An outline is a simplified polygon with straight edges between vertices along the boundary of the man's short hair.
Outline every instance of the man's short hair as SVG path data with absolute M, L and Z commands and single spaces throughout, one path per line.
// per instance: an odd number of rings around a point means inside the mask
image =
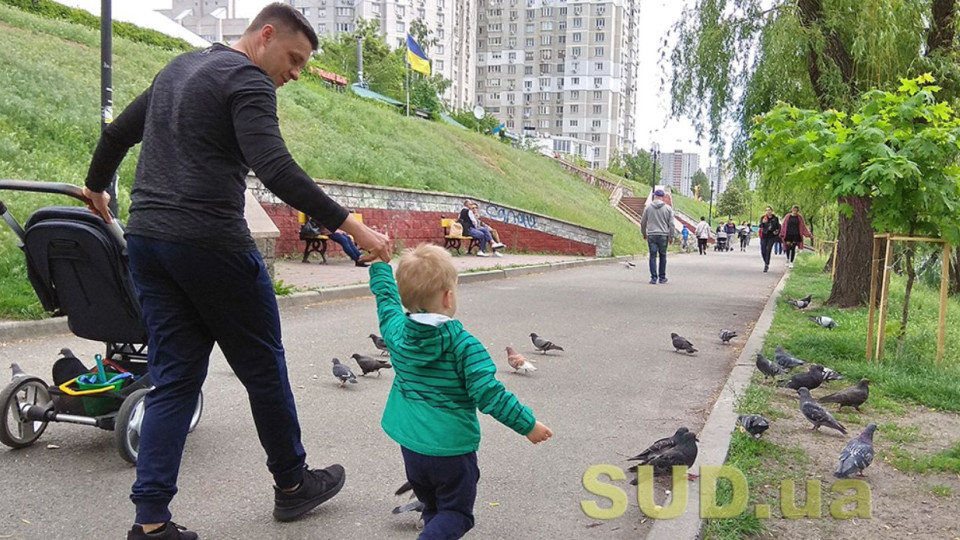
M 423 311 L 445 291 L 455 289 L 457 282 L 457 271 L 452 262 L 452 257 L 448 251 L 436 245 L 423 243 L 414 248 L 405 249 L 396 269 L 396 279 L 401 302 L 408 311 L 415 313 Z
M 245 34 L 259 31 L 264 26 L 269 24 L 282 31 L 303 33 L 309 40 L 313 50 L 317 50 L 319 43 L 317 35 L 304 15 L 299 11 L 290 5 L 282 2 L 275 2 L 264 7 L 247 28 Z
M 705 219 L 704 215 L 703 217 L 702 215 L 700 218 L 701 221 L 704 221 Z

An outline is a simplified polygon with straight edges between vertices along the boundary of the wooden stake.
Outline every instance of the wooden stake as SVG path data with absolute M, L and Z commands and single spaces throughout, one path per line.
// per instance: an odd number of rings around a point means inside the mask
M 950 265 L 950 245 L 945 242 L 944 245 L 942 267 L 941 287 L 940 294 L 940 308 L 938 326 L 938 332 L 937 363 L 942 363 L 945 345 L 945 331 L 946 314 L 948 299 L 949 271 Z
M 838 242 L 833 242 L 832 264 L 831 273 L 831 282 L 835 282 L 836 267 L 837 263 L 838 251 Z
M 866 360 L 869 361 L 873 359 L 873 344 L 877 285 L 879 258 L 879 252 L 880 240 L 876 237 L 873 238 L 873 252 L 872 257 L 870 289 L 868 304 L 868 321 L 866 347 Z M 833 257 L 836 258 L 836 253 Z
M 876 357 L 877 361 L 883 360 L 883 352 L 885 337 L 885 327 L 888 309 L 888 302 L 892 257 L 892 240 L 890 236 L 886 236 L 886 251 L 884 261 L 884 266 L 883 283 L 881 291 L 880 306 L 880 310 L 877 340 Z

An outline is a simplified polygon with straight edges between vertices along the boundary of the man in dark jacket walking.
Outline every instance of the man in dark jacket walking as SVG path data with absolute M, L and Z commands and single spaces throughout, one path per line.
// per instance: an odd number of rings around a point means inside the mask
M 780 236 L 781 225 L 776 215 L 774 215 L 771 207 L 767 205 L 764 216 L 761 219 L 759 225 L 759 234 L 761 245 L 761 253 L 764 263 L 764 272 L 768 272 L 770 261 L 771 253 L 774 243 Z
M 665 284 L 668 280 L 666 276 L 666 259 L 668 242 L 674 230 L 674 212 L 671 206 L 667 205 L 663 199 L 666 194 L 661 190 L 656 190 L 653 194 L 653 200 L 646 204 L 641 219 L 641 230 L 643 238 L 648 241 L 649 253 L 649 268 L 651 276 L 649 284 Z M 659 264 L 656 263 L 659 256 Z

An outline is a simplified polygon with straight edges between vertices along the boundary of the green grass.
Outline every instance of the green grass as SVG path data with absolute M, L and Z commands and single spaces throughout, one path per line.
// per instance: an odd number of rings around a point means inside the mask
M 350 95 L 330 91 L 315 83 L 300 81 L 278 91 L 280 125 L 293 155 L 311 177 L 454 193 L 488 200 L 615 234 L 612 248 L 618 256 L 646 251 L 637 229 L 608 204 L 608 193 L 591 186 L 563 170 L 555 161 L 531 152 L 519 151 L 488 137 L 439 123 L 404 117 L 391 108 Z M 99 32 L 64 20 L 48 19 L 0 3 L 0 134 L 0 178 L 31 179 L 82 184 L 99 135 Z M 149 85 L 156 73 L 175 55 L 169 51 L 117 37 L 114 41 L 114 98 L 116 115 Z M 40 316 L 30 306 L 37 304 L 31 288 L 8 283 L 22 278 L 22 262 L 9 254 L 17 252 L 15 238 L 5 227 L 0 227 L 0 280 L 3 284 L 0 318 L 29 318 Z M 38 207 L 72 202 L 50 195 L 5 192 L 0 195 L 21 222 Z M 134 148 L 119 169 L 120 182 L 119 197 L 121 218 L 125 218 L 138 152 Z
M 960 473 L 960 441 L 951 447 L 932 455 L 921 455 L 899 448 L 893 448 L 879 453 L 899 470 L 904 472 L 923 473 L 939 472 Z
M 672 192 L 671 197 L 675 209 L 695 220 L 699 220 L 700 216 L 707 217 L 709 214 L 710 207 L 709 202 L 699 201 L 685 195 L 681 195 L 677 192 Z M 716 204 L 714 204 L 714 212 L 716 209 Z
M 950 497 L 952 494 L 952 487 L 945 485 L 935 485 L 931 487 L 931 492 L 935 495 L 942 498 Z

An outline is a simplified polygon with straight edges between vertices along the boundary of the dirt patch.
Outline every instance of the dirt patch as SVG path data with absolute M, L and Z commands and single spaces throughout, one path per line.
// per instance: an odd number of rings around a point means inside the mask
M 502 176 L 506 176 L 506 173 L 495 163 L 489 158 L 491 157 L 485 155 L 469 144 L 463 144 L 468 149 L 478 158 L 490 167 L 498 172 Z
M 763 537 L 791 540 L 808 540 L 832 538 L 899 538 L 960 539 L 960 473 L 902 473 L 891 465 L 889 453 L 895 450 L 903 450 L 915 455 L 932 454 L 953 446 L 960 438 L 960 415 L 935 411 L 916 406 L 907 406 L 904 414 L 880 413 L 871 407 L 869 401 L 862 408 L 864 413 L 835 413 L 836 407 L 828 407 L 849 430 L 848 436 L 823 427 L 819 433 L 811 430 L 811 426 L 799 412 L 798 403 L 792 391 L 777 388 L 771 401 L 772 408 L 785 414 L 786 418 L 777 419 L 765 436 L 770 442 L 786 448 L 802 450 L 809 458 L 808 464 L 794 468 L 790 475 L 800 484 L 800 478 L 820 479 L 823 489 L 823 519 L 783 519 L 775 503 L 772 518 L 766 521 L 767 531 Z M 871 488 L 872 519 L 837 520 L 830 517 L 829 505 L 834 496 L 829 489 L 840 452 L 848 440 L 856 436 L 871 421 L 882 427 L 875 434 L 874 442 L 877 456 L 863 479 Z M 760 488 L 765 500 L 779 500 L 777 486 Z M 841 380 L 842 384 L 834 383 L 831 392 L 851 383 Z M 801 503 L 806 499 L 798 486 L 797 501 Z M 828 390 L 816 390 L 815 397 L 825 396 Z M 896 429 L 889 427 L 884 434 L 884 424 L 896 424 Z

